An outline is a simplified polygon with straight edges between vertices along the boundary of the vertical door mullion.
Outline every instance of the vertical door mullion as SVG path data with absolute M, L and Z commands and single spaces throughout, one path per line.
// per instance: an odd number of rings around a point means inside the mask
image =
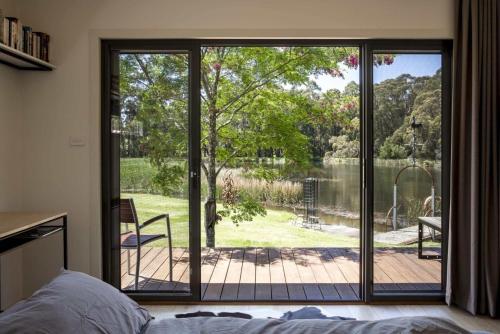
M 198 301 L 201 300 L 201 254 L 200 203 L 200 165 L 201 161 L 200 140 L 200 133 L 201 129 L 200 124 L 201 107 L 200 98 L 200 47 L 199 43 L 193 42 L 190 54 L 189 69 L 190 83 L 189 104 L 190 108 L 189 113 L 189 168 L 190 172 L 189 183 L 189 196 L 190 218 L 189 226 L 190 234 L 190 273 L 191 291 L 193 299 Z
M 101 140 L 102 150 L 101 154 L 102 168 L 102 187 L 103 198 L 102 202 L 103 222 L 102 228 L 103 252 L 103 279 L 119 289 L 120 287 L 120 272 L 114 269 L 120 266 L 120 245 L 119 226 L 113 223 L 119 219 L 119 167 L 119 135 L 112 132 L 113 118 L 119 117 L 120 110 L 119 99 L 117 96 L 117 89 L 119 89 L 119 52 L 113 49 L 109 43 L 103 42 L 102 46 L 103 50 L 102 57 L 102 82 L 103 92 L 101 104 L 103 110 L 101 119 L 102 125 L 102 136 Z
M 372 224 L 373 212 L 373 117 L 373 61 L 372 48 L 369 42 L 363 44 L 362 55 L 362 73 L 361 88 L 362 112 L 362 138 L 361 142 L 363 155 L 362 168 L 362 267 L 362 297 L 365 302 L 370 302 L 373 292 L 373 228 Z
M 451 124 L 451 101 L 452 85 L 451 81 L 452 75 L 451 73 L 452 69 L 452 43 L 451 41 L 443 46 L 442 51 L 442 87 L 441 85 L 442 93 L 442 120 L 441 124 L 442 156 L 441 185 L 442 200 L 441 204 L 442 210 L 442 221 L 444 222 L 442 232 L 442 246 L 441 250 L 442 254 L 441 275 L 441 288 L 443 293 L 446 293 L 447 275 L 448 253 L 449 212 L 450 180 Z

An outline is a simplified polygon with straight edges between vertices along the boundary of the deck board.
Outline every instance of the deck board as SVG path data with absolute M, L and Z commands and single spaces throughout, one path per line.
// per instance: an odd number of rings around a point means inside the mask
M 230 262 L 226 276 L 220 300 L 233 300 L 238 295 L 238 291 L 239 285 L 241 279 L 244 254 L 244 249 L 234 249 L 232 252 Z
M 256 271 L 255 278 L 256 276 L 255 291 L 255 300 L 271 300 L 272 296 L 271 291 L 271 285 L 269 263 L 269 254 L 267 249 L 260 248 L 256 250 Z
M 331 255 L 328 249 L 318 249 L 317 251 L 318 255 L 324 266 L 329 276 L 331 281 L 335 286 L 341 300 L 354 300 L 359 299 L 357 295 L 353 290 L 347 279 L 344 274 L 340 264 L 335 261 L 335 257 Z
M 179 280 L 185 268 L 180 268 L 179 260 L 184 256 L 184 253 L 188 253 L 188 251 L 184 249 L 180 248 L 174 248 L 172 252 L 173 265 L 172 272 L 172 280 L 170 280 L 170 269 L 168 263 L 163 263 L 162 267 L 157 272 L 157 278 L 152 281 L 148 283 L 148 290 L 171 290 L 175 287 L 175 283 Z
M 313 249 L 307 255 L 307 260 L 309 264 L 317 283 L 324 300 L 328 301 L 341 300 L 340 296 L 325 268 L 323 263 L 317 251 Z
M 271 292 L 272 300 L 289 300 L 289 298 L 283 266 L 280 250 L 272 247 L 269 251 L 270 272 Z
M 289 300 L 293 300 L 298 301 L 307 299 L 303 287 L 302 281 L 300 277 L 298 269 L 294 259 L 293 250 L 289 249 L 281 249 L 281 254 L 282 258 L 283 268 L 285 275 L 287 286 L 288 288 Z
M 237 298 L 237 300 L 244 301 L 249 301 L 254 300 L 255 296 L 256 260 L 256 250 L 252 248 L 245 249 L 243 262 L 242 267 L 242 271 L 240 283 Z
M 308 253 L 311 251 L 308 249 L 294 249 L 293 252 L 298 271 L 303 285 L 304 291 L 306 295 L 306 300 L 323 300 L 323 296 L 315 278 L 308 259 Z
M 206 255 L 203 259 L 201 266 L 201 296 L 204 296 L 214 270 L 216 264 L 220 255 L 220 250 L 212 248 L 206 251 Z
M 157 272 L 164 266 L 168 266 L 169 253 L 166 251 L 160 251 L 155 259 L 149 265 L 144 271 L 141 271 L 141 276 L 142 280 L 140 280 L 139 285 L 139 289 L 145 290 L 149 285 L 150 281 L 154 279 Z
M 232 249 L 223 249 L 220 254 L 209 282 L 204 296 L 204 300 L 220 300 L 221 295 L 226 277 L 229 266 L 231 259 Z
M 212 301 L 308 301 L 359 300 L 359 249 L 346 248 L 203 248 L 201 255 L 201 295 L 203 300 Z M 375 291 L 389 291 L 398 290 L 415 291 L 441 288 L 441 263 L 437 260 L 426 260 L 418 259 L 416 249 L 385 248 L 375 250 L 374 269 Z M 170 276 L 168 248 L 144 247 L 141 256 L 140 290 L 181 291 L 189 291 L 189 251 L 183 248 L 174 248 L 172 256 L 173 262 L 172 282 L 169 281 Z M 127 273 L 126 250 L 121 250 L 122 290 L 134 289 L 135 258 L 135 250 L 131 250 L 131 274 Z

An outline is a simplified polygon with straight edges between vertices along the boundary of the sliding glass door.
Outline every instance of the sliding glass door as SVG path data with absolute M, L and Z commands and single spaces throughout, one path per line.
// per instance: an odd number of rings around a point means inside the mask
M 131 45 L 117 43 L 117 49 L 110 52 L 108 60 L 111 68 L 110 96 L 114 106 L 109 122 L 110 127 L 112 166 L 112 208 L 115 212 L 111 221 L 114 246 L 114 284 L 127 293 L 148 297 L 160 295 L 175 298 L 197 299 L 199 285 L 195 283 L 199 270 L 196 231 L 199 208 L 199 192 L 196 153 L 199 149 L 195 130 L 200 119 L 193 117 L 193 78 L 193 59 L 191 50 L 187 47 L 172 45 Z
M 202 228 L 202 254 L 201 297 L 207 301 L 351 301 L 360 299 L 360 132 L 359 47 L 355 45 L 316 45 L 312 43 L 248 43 L 238 42 L 201 46 L 202 197 L 205 201 Z
M 447 41 L 213 40 L 103 40 L 102 77 L 102 170 L 104 279 L 136 298 L 159 300 L 233 301 L 334 301 L 443 298 L 446 262 L 450 88 L 450 57 Z
M 370 157 L 372 176 L 370 182 L 372 188 L 370 234 L 372 245 L 371 269 L 372 295 L 388 298 L 398 295 L 411 297 L 443 293 L 444 284 L 443 267 L 446 256 L 447 206 L 447 187 L 446 176 L 448 158 L 446 145 L 448 132 L 444 122 L 448 120 L 449 78 L 449 60 L 440 48 L 433 49 L 425 46 L 420 51 L 417 45 L 406 47 L 397 44 L 386 47 L 375 46 L 369 56 L 370 75 L 369 90 L 371 120 Z

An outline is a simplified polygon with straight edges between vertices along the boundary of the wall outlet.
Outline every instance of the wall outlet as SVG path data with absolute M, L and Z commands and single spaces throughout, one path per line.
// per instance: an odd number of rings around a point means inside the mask
M 86 145 L 86 141 L 85 138 L 76 136 L 72 136 L 69 138 L 69 142 L 70 146 L 75 147 L 82 147 Z

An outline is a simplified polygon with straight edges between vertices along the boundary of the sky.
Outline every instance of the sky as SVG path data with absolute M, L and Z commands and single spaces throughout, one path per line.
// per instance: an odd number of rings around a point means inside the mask
M 375 84 L 391 78 L 395 78 L 402 74 L 407 73 L 413 76 L 425 76 L 434 75 L 437 70 L 441 68 L 441 55 L 437 54 L 422 54 L 418 55 L 398 54 L 394 59 L 394 63 L 390 65 L 385 65 L 374 68 L 374 78 Z M 349 82 L 354 81 L 359 84 L 359 69 L 349 69 L 342 63 L 340 67 L 344 74 L 345 79 L 339 78 L 335 78 L 329 75 L 321 75 L 316 78 L 316 82 L 320 87 L 322 91 L 326 91 L 335 88 L 342 91 Z

